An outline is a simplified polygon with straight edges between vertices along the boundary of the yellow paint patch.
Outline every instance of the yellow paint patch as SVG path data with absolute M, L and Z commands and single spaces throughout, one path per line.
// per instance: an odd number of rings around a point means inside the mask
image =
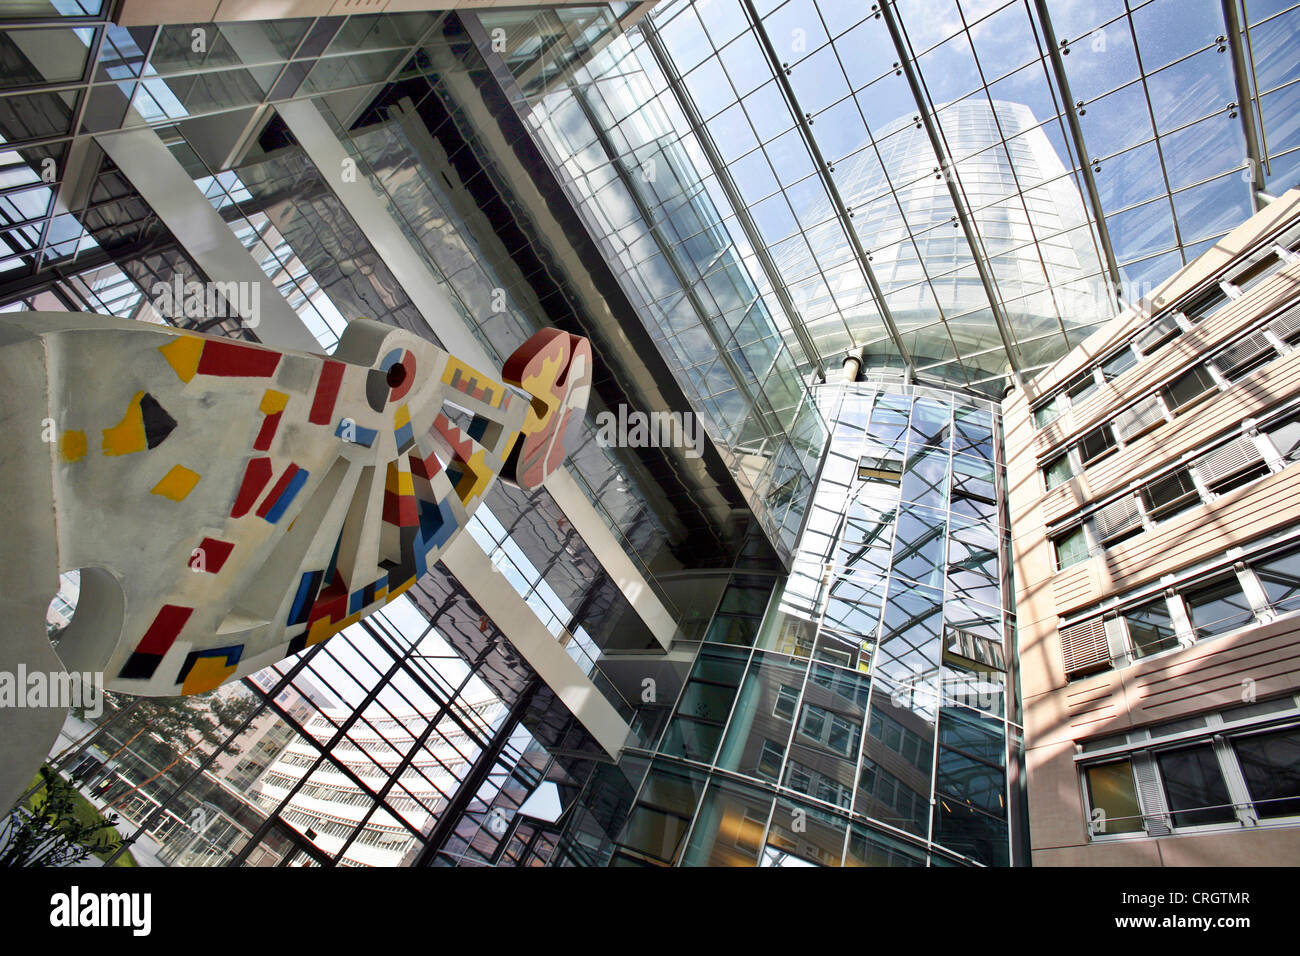
M 326 639 L 334 634 L 359 621 L 363 615 L 361 610 L 338 621 L 332 621 L 326 618 L 318 618 L 311 626 L 308 632 L 305 646 L 312 646 Z
M 414 485 L 412 475 L 408 468 L 400 468 L 396 462 L 390 462 L 387 468 L 385 484 L 385 490 L 391 493 L 404 496 L 410 496 L 414 494 Z
M 183 466 L 176 465 L 172 468 L 152 490 L 153 494 L 159 495 L 178 502 L 184 500 L 193 489 L 200 479 L 199 474 Z
M 260 411 L 265 414 L 270 415 L 283 411 L 286 406 L 288 398 L 287 394 L 269 388 L 264 394 L 260 406 Z
M 102 445 L 104 455 L 115 456 L 130 454 L 145 450 L 147 445 L 140 402 L 145 393 L 141 391 L 136 393 L 130 402 L 122 420 L 116 425 L 102 431 Z
M 410 423 L 410 415 L 408 407 L 403 404 L 396 409 L 394 415 L 394 428 L 398 429 Z
M 481 400 L 485 402 L 492 407 L 500 407 L 503 395 L 500 389 L 492 387 L 492 377 L 486 376 L 453 356 L 448 356 L 448 360 L 444 368 L 442 383 L 450 385 L 455 377 L 455 371 L 460 370 L 462 384 L 472 380 L 483 390 L 484 396 Z
M 417 581 L 417 576 L 413 576 L 388 593 L 385 601 L 390 602 L 394 599 L 399 596 L 412 586 Z
M 463 473 L 456 487 L 457 494 L 463 503 L 468 503 L 471 498 L 483 495 L 493 476 L 493 471 L 486 465 L 484 449 L 480 448 L 472 455 L 468 461 L 463 462 Z
M 160 347 L 159 350 L 180 379 L 184 382 L 188 382 L 195 376 L 205 341 L 194 336 L 178 336 L 166 345 Z
M 182 684 L 182 693 L 186 695 L 209 692 L 219 686 L 236 671 L 236 665 L 227 665 L 222 657 L 200 657 L 195 662 Z
M 87 451 L 87 442 L 85 432 L 78 430 L 69 430 L 64 432 L 60 444 L 60 454 L 64 461 L 69 462 L 77 461 L 84 457 Z

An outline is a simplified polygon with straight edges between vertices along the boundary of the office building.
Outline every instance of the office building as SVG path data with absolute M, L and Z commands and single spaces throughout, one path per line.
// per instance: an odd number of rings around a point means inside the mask
M 1138 838 L 1090 839 L 1082 787 L 1075 844 L 1036 820 L 1034 773 L 1062 787 L 1060 727 L 1038 717 L 1076 686 L 1043 662 L 1056 633 L 1077 623 L 1024 583 L 1048 572 L 1029 559 L 1120 488 L 1071 476 L 1069 505 L 1025 482 L 1052 382 L 1083 402 L 1040 431 L 1063 448 L 1098 421 L 1118 386 L 1073 381 L 1098 339 L 1150 312 L 1151 289 L 1220 268 L 1238 228 L 1279 231 L 1300 166 L 1299 6 L 1161 1 L 1106 5 L 956 0 L 732 0 L 494 5 L 412 2 L 350 15 L 323 1 L 168 4 L 142 0 L 32 0 L 0 10 L 0 310 L 112 314 L 291 349 L 329 352 L 352 317 L 387 321 L 492 372 L 537 329 L 553 326 L 591 340 L 597 368 L 587 420 L 566 465 L 536 493 L 498 485 L 444 559 L 387 609 L 243 682 L 276 732 L 277 762 L 222 778 L 256 811 L 222 845 L 221 863 L 468 865 L 1011 865 L 1086 862 Z M 257 303 L 216 301 L 200 315 L 173 308 L 176 280 L 257 288 Z M 179 778 L 139 822 L 147 830 L 202 803 Z M 601 426 L 653 413 L 678 415 L 678 437 Z M 223 743 L 196 749 L 196 780 L 228 761 Z M 1062 546 L 1073 556 L 1101 546 L 1092 523 Z M 405 772 L 442 762 L 448 772 L 414 788 Z M 347 812 L 325 814 L 326 784 L 347 793 Z M 1128 715 L 1105 725 L 1128 735 L 1155 719 Z M 374 774 L 358 774 L 348 760 L 382 751 Z M 1276 682 L 1257 684 L 1258 704 L 1283 694 Z M 1155 456 L 1120 482 L 1154 478 Z M 1107 800 L 1126 791 L 1112 766 Z M 1148 362 L 1115 373 L 1137 383 Z
M 1291 191 L 1253 218 L 1004 403 L 1029 790 L 1030 828 L 1035 865 L 1288 865 L 1300 846 L 1298 689 L 1295 667 L 1300 548 L 1294 510 L 1300 402 L 1294 346 L 1300 336 L 1300 192 Z

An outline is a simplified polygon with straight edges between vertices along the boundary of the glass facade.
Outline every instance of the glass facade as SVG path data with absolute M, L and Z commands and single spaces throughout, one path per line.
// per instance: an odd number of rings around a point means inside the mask
M 1020 729 L 1014 679 L 1013 632 L 999 414 L 993 404 L 965 394 L 883 382 L 824 385 L 817 394 L 833 435 L 791 573 L 774 587 L 761 626 L 746 631 L 712 630 L 700 650 L 657 746 L 629 761 L 644 777 L 622 828 L 604 849 L 615 865 L 1008 865 L 1021 821 L 1018 775 Z

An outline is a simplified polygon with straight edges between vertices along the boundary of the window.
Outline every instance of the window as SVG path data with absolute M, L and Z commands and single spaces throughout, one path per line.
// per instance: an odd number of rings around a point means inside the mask
M 878 481 L 896 485 L 900 484 L 903 467 L 903 462 L 901 458 L 882 456 L 865 456 L 860 459 L 858 477 L 863 480 Z
M 799 693 L 798 689 L 790 686 L 782 685 L 777 689 L 777 698 L 773 714 L 788 720 L 792 718 Z
M 1277 353 L 1268 336 L 1261 331 L 1247 337 L 1216 354 L 1211 361 L 1214 367 L 1230 382 L 1234 383 L 1240 380 L 1256 369 L 1270 362 L 1277 357 Z
M 1163 391 L 1170 409 L 1174 410 L 1187 405 L 1199 397 L 1215 389 L 1216 383 L 1207 369 L 1198 365 L 1189 369 L 1178 378 L 1166 385 Z
M 1108 426 L 1103 425 L 1093 429 L 1081 438 L 1078 446 L 1082 462 L 1085 466 L 1101 457 L 1117 447 L 1115 439 Z
M 1243 293 L 1258 285 L 1277 272 L 1286 264 L 1278 255 L 1274 253 L 1264 258 L 1233 278 L 1233 282 Z
M 1066 393 L 1069 397 L 1072 408 L 1076 407 L 1087 399 L 1098 388 L 1096 380 L 1091 370 L 1083 373 L 1066 387 Z
M 1289 552 L 1266 559 L 1257 564 L 1254 569 L 1272 607 L 1280 613 L 1300 608 L 1300 550 L 1294 550 Z
M 1193 324 L 1201 322 L 1213 315 L 1230 301 L 1229 296 L 1216 284 L 1187 302 L 1182 309 L 1183 314 Z
M 1101 370 L 1103 377 L 1107 382 L 1112 381 L 1136 364 L 1137 360 L 1136 356 L 1132 350 L 1126 347 L 1101 364 Z
M 1219 762 L 1210 744 L 1203 744 L 1158 753 L 1156 759 L 1162 779 L 1173 826 L 1180 827 L 1216 823 L 1232 822 L 1236 817 Z
M 1188 614 L 1198 640 L 1219 635 L 1253 622 L 1254 614 L 1236 576 L 1221 578 L 1185 592 L 1184 598 Z
M 1046 487 L 1049 491 L 1069 480 L 1073 475 L 1073 469 L 1067 454 L 1062 454 L 1045 465 L 1043 471 Z
M 1079 526 L 1065 533 L 1053 542 L 1055 548 L 1057 565 L 1058 570 L 1062 570 L 1088 559 L 1090 555 L 1084 526 Z
M 1158 318 L 1142 332 L 1134 338 L 1134 344 L 1146 356 L 1152 355 L 1162 346 L 1181 332 L 1181 328 L 1175 319 L 1172 313 L 1166 313 Z
M 1089 801 L 1091 808 L 1091 829 L 1094 834 L 1104 834 L 1139 832 L 1143 830 L 1143 826 L 1131 764 L 1128 759 L 1087 767 L 1086 776 Z
M 1279 454 L 1285 462 L 1293 462 L 1300 458 L 1300 413 L 1294 413 L 1283 420 L 1273 424 L 1266 429 L 1266 434 Z
M 1188 468 L 1182 466 L 1173 472 L 1146 485 L 1141 492 L 1148 513 L 1153 521 L 1160 521 L 1178 514 L 1199 503 L 1200 498 Z
M 1035 409 L 1033 413 L 1036 428 L 1040 429 L 1054 421 L 1062 414 L 1065 402 L 1060 394 L 1054 396 L 1046 403 Z
M 1135 659 L 1140 658 L 1179 646 L 1179 644 L 1166 601 L 1162 597 L 1124 612 L 1123 616 L 1126 622 Z
M 1231 741 L 1251 798 L 1254 811 L 1260 818 L 1300 815 L 1300 727 L 1237 738 Z

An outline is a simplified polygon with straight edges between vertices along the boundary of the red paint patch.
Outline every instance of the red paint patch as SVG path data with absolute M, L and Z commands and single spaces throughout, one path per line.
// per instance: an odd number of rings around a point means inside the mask
M 431 452 L 427 457 L 421 458 L 414 454 L 408 455 L 412 473 L 426 480 L 430 480 L 442 471 L 442 466 L 435 453 Z
M 198 374 L 233 377 L 268 377 L 276 371 L 281 355 L 277 352 L 221 340 L 206 340 L 197 369 Z
M 163 605 L 136 649 L 136 653 L 163 655 L 167 652 L 192 613 L 193 609 L 172 605 Z
M 285 470 L 273 488 L 257 511 L 259 517 L 265 518 L 287 488 L 294 475 L 300 470 L 296 464 L 290 464 Z
M 238 518 L 248 513 L 272 475 L 272 466 L 269 458 L 259 457 L 249 461 L 233 506 L 230 513 L 231 518 Z
M 452 448 L 454 456 L 463 462 L 468 462 L 474 452 L 474 442 L 443 414 L 439 413 L 435 418 L 434 428 Z
M 340 620 L 346 615 L 348 596 L 348 591 L 339 574 L 336 571 L 334 581 L 327 587 L 322 589 L 311 608 L 308 619 L 308 627 L 319 618 L 326 618 L 330 620 Z
M 330 424 L 342 379 L 344 370 L 343 363 L 326 360 L 323 364 L 313 400 L 313 404 L 309 416 L 309 422 L 316 424 Z
M 280 422 L 283 412 L 278 412 L 266 416 L 253 445 L 255 450 L 264 451 L 269 450 L 273 438 Z
M 383 505 L 383 520 L 389 524 L 405 527 L 415 526 L 418 522 L 416 499 L 412 496 L 406 495 L 399 495 L 389 491 L 385 491 Z
M 191 556 L 190 567 L 214 574 L 219 573 L 234 548 L 234 544 L 205 536 L 198 548 L 201 553 L 202 561 L 201 567 L 195 565 L 196 558 Z

